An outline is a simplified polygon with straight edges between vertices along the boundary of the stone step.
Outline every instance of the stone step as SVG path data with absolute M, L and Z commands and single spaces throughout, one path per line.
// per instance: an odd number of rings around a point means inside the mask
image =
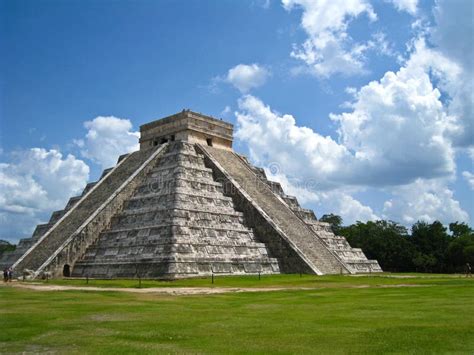
M 217 226 L 209 226 L 209 224 L 199 225 L 186 225 L 180 221 L 171 220 L 168 222 L 162 223 L 158 223 L 151 221 L 150 223 L 146 224 L 143 223 L 138 225 L 120 226 L 116 225 L 111 228 L 109 232 L 123 232 L 133 230 L 144 229 L 163 228 L 170 227 L 181 228 L 198 229 L 204 231 L 208 229 L 212 230 L 221 231 L 225 231 L 242 232 L 251 233 L 252 229 L 245 227 L 241 224 L 227 227 Z
M 129 199 L 129 201 L 142 200 L 142 199 L 163 197 L 162 198 L 172 199 L 178 197 L 188 198 L 192 197 L 201 198 L 205 198 L 206 200 L 213 199 L 217 199 L 223 201 L 232 202 L 232 198 L 226 196 L 222 193 L 209 192 L 207 191 L 191 190 L 180 187 L 176 187 L 173 189 L 168 191 L 158 192 L 153 191 L 146 194 L 140 193 L 137 191 L 135 195 Z
M 46 233 L 53 225 L 49 223 L 44 223 L 46 224 L 41 224 L 37 225 L 34 232 L 33 233 L 32 238 L 36 238 L 37 239 Z
M 104 170 L 103 171 L 99 179 L 100 180 L 102 180 L 111 170 L 112 172 L 113 167 L 109 168 L 108 168 Z
M 206 181 L 198 181 L 194 179 L 190 179 L 181 177 L 170 180 L 162 181 L 159 180 L 147 179 L 147 181 L 139 186 L 137 190 L 137 194 L 148 194 L 152 192 L 157 193 L 164 191 L 164 192 L 171 191 L 175 188 L 179 188 L 188 189 L 188 191 L 206 191 L 209 193 L 223 193 L 222 183 L 217 182 L 208 180 Z
M 147 179 L 146 184 L 151 184 L 155 183 L 159 185 L 163 185 L 165 187 L 169 186 L 186 187 L 192 187 L 197 188 L 192 185 L 198 184 L 202 184 L 204 188 L 208 186 L 217 186 L 221 187 L 223 185 L 219 182 L 215 182 L 211 177 L 190 177 L 179 174 L 174 175 L 176 176 L 169 176 L 163 179 L 150 176 Z
M 259 167 L 254 167 L 254 166 L 252 167 L 257 176 L 261 178 L 266 180 L 267 178 L 266 174 L 264 169 Z
M 238 215 L 236 216 L 229 216 L 206 212 L 201 212 L 201 217 L 194 219 L 188 218 L 185 214 L 179 213 L 177 211 L 187 212 L 183 210 L 177 210 L 176 213 L 169 213 L 166 215 L 163 213 L 151 213 L 133 214 L 125 215 L 117 214 L 112 217 L 111 224 L 111 230 L 129 228 L 146 227 L 150 228 L 154 227 L 167 225 L 172 226 L 186 226 L 190 227 L 197 226 L 204 228 L 227 229 L 235 229 L 235 227 L 242 226 L 243 230 L 251 230 L 248 228 L 243 228 L 243 217 Z
M 284 200 L 288 205 L 291 209 L 297 209 L 301 208 L 296 197 L 287 195 L 283 195 L 282 197 Z
M 189 192 L 188 190 L 180 189 L 176 189 L 167 193 L 159 194 L 152 193 L 145 195 L 137 195 L 127 201 L 124 206 L 124 209 L 131 208 L 139 208 L 146 205 L 155 205 L 168 206 L 176 203 L 185 201 L 193 204 L 206 205 L 211 205 L 217 207 L 233 207 L 233 202 L 231 198 L 220 194 L 207 194 L 198 192 Z
M 315 215 L 313 211 L 308 209 L 306 209 L 299 207 L 292 207 L 291 210 L 306 223 L 308 222 L 315 221 L 317 220 Z
M 117 165 L 119 163 L 128 156 L 129 156 L 130 153 L 128 153 L 120 155 L 117 161 Z
M 109 278 L 113 275 L 120 278 L 135 277 L 138 275 L 143 278 L 157 278 L 172 279 L 196 276 L 210 276 L 211 274 L 234 275 L 257 274 L 270 274 L 279 273 L 279 267 L 277 262 L 268 261 L 262 262 L 244 262 L 246 261 L 234 262 L 223 261 L 217 262 L 208 261 L 198 263 L 193 260 L 186 262 L 169 261 L 156 263 L 151 260 L 139 260 L 139 264 L 130 261 L 121 263 L 81 264 L 76 265 L 73 270 L 73 276 L 86 276 L 100 278 Z
M 273 184 L 265 177 L 261 173 L 260 169 L 252 165 L 246 160 L 245 160 L 253 172 L 272 188 L 273 192 L 277 193 L 285 202 L 292 211 L 308 225 L 315 234 L 317 238 L 321 239 L 332 253 L 333 253 L 350 268 L 355 269 L 349 265 L 348 262 L 356 260 L 362 263 L 368 262 L 367 259 L 361 250 L 357 248 L 352 248 L 344 237 L 334 235 L 330 224 L 325 222 L 319 222 L 312 210 L 301 208 L 296 197 L 287 195 L 279 188 L 278 184 Z M 380 269 L 377 262 L 376 266 Z M 354 271 L 358 272 L 361 270 L 356 270 Z
M 213 253 L 199 253 L 190 252 L 186 253 L 175 251 L 166 250 L 164 254 L 157 254 L 155 250 L 148 253 L 141 251 L 136 251 L 136 254 L 119 254 L 113 250 L 106 250 L 110 254 L 91 255 L 90 259 L 86 259 L 79 261 L 75 264 L 75 268 L 79 265 L 95 265 L 105 263 L 115 264 L 127 262 L 135 263 L 138 262 L 151 262 L 155 263 L 166 262 L 191 262 L 197 264 L 204 263 L 235 262 L 258 263 L 273 263 L 277 264 L 277 259 L 262 255 L 257 252 L 253 254 L 243 255 L 234 254 L 232 255 Z
M 157 164 L 152 170 L 152 174 L 167 174 L 171 173 L 176 170 L 189 170 L 193 172 L 202 172 L 203 174 L 212 173 L 212 169 L 208 169 L 202 163 L 196 164 L 184 161 L 179 161 L 175 162 L 171 161 L 167 161 L 169 162 Z
M 155 179 L 159 179 L 161 180 L 168 179 L 172 179 L 177 176 L 181 176 L 189 178 L 198 178 L 212 180 L 213 178 L 212 174 L 212 170 L 208 169 L 203 169 L 200 167 L 193 166 L 193 167 L 177 166 L 173 168 L 169 167 L 167 168 L 155 168 L 150 176 Z
M 193 166 L 203 166 L 204 160 L 203 162 L 203 157 L 198 155 L 184 154 L 172 154 L 161 158 L 159 164 L 163 166 L 173 165 L 176 163 L 185 163 L 189 164 Z
M 177 236 L 172 235 L 164 236 L 158 236 L 154 239 L 153 236 L 145 236 L 125 239 L 121 238 L 116 238 L 106 233 L 100 236 L 100 240 L 93 244 L 89 248 L 90 250 L 99 248 L 116 247 L 128 247 L 166 245 L 172 244 L 175 245 L 183 245 L 210 246 L 227 246 L 241 249 L 244 248 L 265 248 L 265 244 L 257 242 L 248 235 L 244 238 L 240 238 L 239 240 L 226 237 L 214 238 L 187 235 Z
M 98 182 L 91 182 L 87 184 L 83 191 L 81 195 L 82 196 L 86 195 L 95 185 L 97 185 Z
M 79 202 L 82 197 L 83 196 L 74 196 L 69 199 L 67 204 L 66 205 L 65 209 L 68 210 L 69 210 L 78 202 Z
M 197 260 L 203 258 L 211 258 L 215 260 L 228 260 L 232 259 L 236 260 L 240 259 L 249 260 L 250 257 L 254 257 L 253 260 L 267 258 L 265 247 L 261 248 L 255 247 L 243 247 L 237 248 L 232 246 L 218 245 L 196 245 L 174 244 L 157 245 L 137 246 L 133 245 L 124 247 L 119 247 L 107 246 L 107 248 L 89 248 L 80 261 L 85 262 L 95 260 L 100 261 L 100 259 L 109 257 L 124 258 L 128 258 L 137 256 L 144 257 L 165 258 L 172 257 L 176 259 L 181 257 L 184 258 L 195 258 Z
M 49 222 L 49 224 L 55 225 L 54 224 L 68 211 L 64 210 L 60 210 L 58 211 L 54 211 L 51 216 Z
M 239 222 L 243 224 L 243 213 L 230 208 L 226 209 L 223 208 L 219 211 L 215 209 L 215 206 L 197 205 L 193 204 L 187 205 L 183 202 L 180 206 L 179 202 L 171 208 L 167 208 L 160 205 L 153 205 L 139 208 L 129 209 L 125 209 L 114 216 L 120 218 L 130 216 L 138 216 L 146 214 L 152 214 L 156 216 L 163 214 L 185 218 L 196 218 L 217 217 L 215 216 L 222 217 L 218 219 L 239 218 Z

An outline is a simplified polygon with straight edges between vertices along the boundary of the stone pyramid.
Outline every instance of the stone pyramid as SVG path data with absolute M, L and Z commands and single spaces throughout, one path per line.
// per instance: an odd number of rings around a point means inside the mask
M 73 276 L 84 276 L 105 277 L 112 275 L 119 277 L 129 277 L 141 272 L 146 277 L 175 276 L 217 273 L 240 274 L 261 272 L 266 273 L 275 273 L 279 272 L 277 259 L 269 258 L 265 244 L 257 242 L 252 230 L 245 226 L 244 213 L 236 211 L 231 197 L 224 196 L 222 184 L 213 179 L 212 170 L 205 166 L 203 156 L 196 153 L 194 145 L 184 142 L 175 142 L 170 144 L 166 152 L 157 161 L 154 167 L 136 189 L 133 194 L 124 204 L 123 210 L 114 215 L 109 226 L 74 265 Z
M 295 197 L 286 195 L 279 184 L 268 180 L 263 169 L 252 166 L 246 158 L 235 153 L 232 149 L 233 125 L 214 118 L 187 110 L 180 113 L 141 126 L 140 150 L 121 157 L 115 167 L 104 172 L 98 182 L 88 184 L 81 195 L 71 198 L 64 210 L 54 212 L 49 222 L 37 227 L 31 238 L 21 240 L 15 252 L 4 254 L 0 262 L 3 267 L 13 265 L 17 275 L 26 271 L 32 277 L 38 277 L 47 273 L 57 277 L 64 276 L 106 278 L 134 277 L 171 279 L 214 274 L 299 273 L 332 274 L 382 271 L 376 261 L 367 259 L 360 249 L 351 248 L 344 237 L 334 235 L 327 223 L 319 222 L 312 211 L 302 208 Z

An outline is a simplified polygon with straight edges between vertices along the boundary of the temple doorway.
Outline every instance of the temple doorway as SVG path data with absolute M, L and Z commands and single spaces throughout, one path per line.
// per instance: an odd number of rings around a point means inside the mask
M 63 268 L 63 276 L 66 277 L 70 277 L 70 266 L 69 264 L 65 264 Z

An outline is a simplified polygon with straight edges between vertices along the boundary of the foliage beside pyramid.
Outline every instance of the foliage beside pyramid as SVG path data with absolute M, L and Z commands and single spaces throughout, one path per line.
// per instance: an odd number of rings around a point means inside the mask
M 23 239 L 15 251 L 3 256 L 0 262 L 3 266 L 13 266 L 18 276 L 26 270 L 34 278 L 42 275 L 113 278 L 117 277 L 176 278 L 216 274 L 290 273 L 299 272 L 322 274 L 370 272 L 382 271 L 376 261 L 368 260 L 360 249 L 351 248 L 344 238 L 333 234 L 328 224 L 317 221 L 313 212 L 302 208 L 295 197 L 287 196 L 279 184 L 268 180 L 263 170 L 253 166 L 243 157 L 232 151 L 233 128 L 231 124 L 189 110 L 141 126 L 140 150 L 120 158 L 117 166 L 104 172 L 100 180 L 87 186 L 82 195 L 71 199 L 64 210 L 54 212 L 49 222 L 38 226 L 31 238 Z

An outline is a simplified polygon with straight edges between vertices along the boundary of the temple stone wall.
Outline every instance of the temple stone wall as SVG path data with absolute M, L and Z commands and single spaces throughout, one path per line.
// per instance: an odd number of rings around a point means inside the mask
M 187 110 L 183 110 L 182 112 L 141 126 L 140 131 L 141 136 L 140 141 L 140 149 L 144 149 L 161 144 L 166 141 L 185 141 L 191 143 L 207 144 L 211 142 L 212 146 L 230 150 L 232 149 L 233 131 L 233 125 L 224 121 L 200 114 Z

